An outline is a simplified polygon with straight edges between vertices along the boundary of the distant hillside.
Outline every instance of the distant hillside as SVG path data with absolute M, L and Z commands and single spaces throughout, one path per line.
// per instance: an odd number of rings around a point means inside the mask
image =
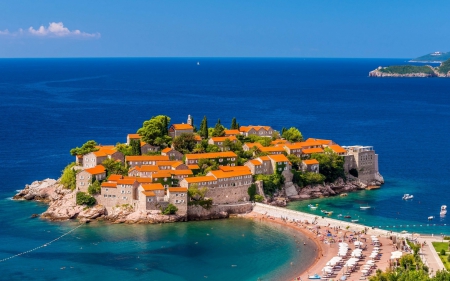
M 450 52 L 435 52 L 410 60 L 410 62 L 442 62 L 447 60 L 450 59 Z

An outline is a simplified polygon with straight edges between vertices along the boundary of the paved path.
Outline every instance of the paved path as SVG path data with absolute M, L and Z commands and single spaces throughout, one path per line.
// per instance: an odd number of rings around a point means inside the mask
M 423 238 L 419 238 L 418 241 L 422 244 L 425 240 L 427 244 L 423 246 L 421 255 L 424 262 L 430 269 L 430 272 L 432 269 L 433 276 L 436 271 L 445 269 L 445 267 L 434 248 L 432 244 L 432 242 L 441 242 L 440 238 L 429 237 L 425 237 Z

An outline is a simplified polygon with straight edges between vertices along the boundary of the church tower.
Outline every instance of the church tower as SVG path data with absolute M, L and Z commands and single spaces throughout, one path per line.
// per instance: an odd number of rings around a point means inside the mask
M 191 125 L 192 127 L 193 125 L 192 119 L 191 115 L 188 115 L 187 122 L 187 124 Z

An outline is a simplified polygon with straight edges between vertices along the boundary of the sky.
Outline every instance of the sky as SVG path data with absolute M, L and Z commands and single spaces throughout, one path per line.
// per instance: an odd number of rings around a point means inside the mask
M 0 5 L 0 58 L 93 57 L 277 57 L 352 58 L 412 58 L 436 51 L 450 51 L 450 35 L 448 23 L 450 1 L 381 0 L 371 1 L 366 0 L 350 1 L 297 0 L 293 1 L 239 0 L 184 0 L 178 1 L 134 0 L 130 1 L 106 0 L 41 1 L 29 0 L 1 0 Z

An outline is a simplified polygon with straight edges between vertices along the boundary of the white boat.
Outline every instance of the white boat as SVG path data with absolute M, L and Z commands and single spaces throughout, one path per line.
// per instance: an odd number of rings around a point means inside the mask
M 445 215 L 447 212 L 447 206 L 446 205 L 442 205 L 441 208 L 440 215 Z
M 316 210 L 317 208 L 318 203 L 317 205 L 316 203 L 316 206 L 315 206 L 311 204 L 309 204 L 308 207 L 312 210 Z
M 369 209 L 372 207 L 368 206 L 360 206 L 360 209 L 363 210 Z
M 405 195 L 401 198 L 404 200 L 413 199 L 414 196 L 409 194 L 403 194 Z
M 430 216 L 429 215 L 428 220 L 430 220 L 434 219 L 434 216 Z
M 197 65 L 200 65 L 199 61 L 198 63 L 197 61 Z
M 350 221 L 354 223 L 360 221 L 357 219 L 353 220 Z

